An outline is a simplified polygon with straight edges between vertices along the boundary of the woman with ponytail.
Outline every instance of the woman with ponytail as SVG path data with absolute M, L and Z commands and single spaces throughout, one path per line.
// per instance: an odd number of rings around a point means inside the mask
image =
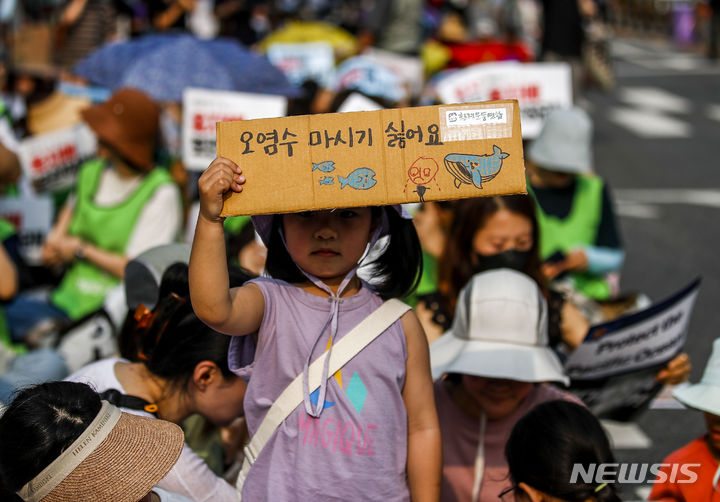
M 199 414 L 215 425 L 227 425 L 242 414 L 246 383 L 229 370 L 227 359 L 230 337 L 214 331 L 201 322 L 194 313 L 187 294 L 187 264 L 177 263 L 170 266 L 163 275 L 158 303 L 152 311 L 141 305 L 137 308 L 130 325 L 123 330 L 124 334 L 132 336 L 137 357 L 105 359 L 89 365 L 70 376 L 68 380 L 87 383 L 108 400 L 127 412 L 158 418 L 178 424 L 192 414 Z M 235 488 L 212 472 L 198 455 L 185 445 L 176 465 L 159 485 L 161 488 L 184 495 L 196 501 L 236 501 L 237 496 Z

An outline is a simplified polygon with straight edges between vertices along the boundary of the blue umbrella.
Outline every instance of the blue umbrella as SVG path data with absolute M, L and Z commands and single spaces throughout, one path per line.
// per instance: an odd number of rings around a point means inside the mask
M 161 34 L 147 36 L 126 42 L 108 44 L 95 51 L 74 67 L 74 72 L 94 83 L 114 90 L 123 87 L 134 87 L 142 90 L 158 101 L 181 101 L 183 89 L 191 87 L 293 96 L 299 95 L 299 89 L 290 84 L 282 72 L 271 64 L 266 57 L 256 54 L 231 39 L 202 40 L 187 34 Z

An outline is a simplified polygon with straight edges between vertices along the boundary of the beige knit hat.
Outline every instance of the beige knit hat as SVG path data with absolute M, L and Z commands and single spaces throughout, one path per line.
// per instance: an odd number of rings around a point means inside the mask
M 18 492 L 22 499 L 29 502 L 136 502 L 146 495 L 171 469 L 179 457 L 184 443 L 184 434 L 178 425 L 165 421 L 126 413 L 104 400 L 100 412 L 82 434 L 65 451 Z

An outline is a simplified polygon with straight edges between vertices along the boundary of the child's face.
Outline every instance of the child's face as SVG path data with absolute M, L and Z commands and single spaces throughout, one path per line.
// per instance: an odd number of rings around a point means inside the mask
M 705 420 L 708 433 L 708 438 L 709 442 L 712 447 L 716 452 L 720 452 L 720 416 L 716 415 L 706 412 L 704 412 Z
M 484 412 L 489 420 L 498 420 L 504 418 L 514 412 L 523 400 L 532 391 L 533 383 L 504 379 L 478 377 L 464 374 L 462 378 L 462 384 L 469 395 Z
M 329 286 L 338 285 L 349 271 L 356 266 L 372 236 L 375 227 L 370 208 L 349 208 L 343 209 L 316 211 L 308 211 L 283 215 L 283 223 L 287 249 L 294 262 L 305 271 L 319 278 Z

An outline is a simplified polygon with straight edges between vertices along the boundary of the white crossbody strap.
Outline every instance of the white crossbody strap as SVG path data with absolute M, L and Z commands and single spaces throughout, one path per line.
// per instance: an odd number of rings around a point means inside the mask
M 400 300 L 390 299 L 385 302 L 343 337 L 334 345 L 329 362 L 328 378 L 333 375 L 411 308 Z M 247 446 L 244 448 L 245 458 L 237 483 L 238 495 L 240 495 L 245 478 L 255 460 L 274 432 L 287 417 L 303 402 L 302 381 L 302 373 L 289 384 L 275 401 L 271 407 Z M 309 366 L 309 392 L 312 392 L 319 387 L 324 361 L 327 356 L 326 351 Z

